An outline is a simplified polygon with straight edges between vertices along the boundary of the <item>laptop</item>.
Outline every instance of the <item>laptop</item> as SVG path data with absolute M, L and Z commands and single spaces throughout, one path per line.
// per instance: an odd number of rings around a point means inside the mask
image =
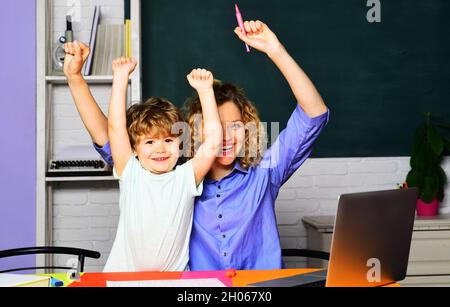
M 330 259 L 328 269 L 311 273 L 257 283 L 249 286 L 268 287 L 313 287 L 317 286 L 338 287 L 374 287 L 387 285 L 403 280 L 406 276 L 415 217 L 415 211 L 418 192 L 416 188 L 387 191 L 381 191 L 340 195 L 331 246 Z

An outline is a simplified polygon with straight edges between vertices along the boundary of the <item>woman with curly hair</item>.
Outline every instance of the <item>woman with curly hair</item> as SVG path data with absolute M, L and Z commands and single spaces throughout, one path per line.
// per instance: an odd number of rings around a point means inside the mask
M 239 27 L 234 30 L 236 35 L 244 42 L 255 49 L 266 54 L 279 69 L 288 82 L 297 101 L 297 105 L 286 127 L 268 150 L 264 152 L 266 141 L 256 109 L 247 98 L 243 90 L 236 85 L 215 81 L 214 89 L 224 136 L 222 149 L 204 182 L 202 195 L 195 200 L 193 225 L 190 243 L 190 258 L 189 265 L 191 270 L 225 270 L 231 268 L 239 270 L 262 270 L 279 269 L 283 267 L 280 242 L 275 213 L 275 201 L 281 187 L 307 159 L 311 153 L 315 142 L 329 120 L 329 111 L 322 98 L 309 78 L 287 51 L 267 25 L 259 21 L 248 21 L 244 23 L 247 35 L 243 35 Z M 75 100 L 82 118 L 95 142 L 103 146 L 97 148 L 107 162 L 110 156 L 108 140 L 103 137 L 108 133 L 98 123 L 102 121 L 97 115 L 102 111 L 93 112 L 96 104 L 93 100 Z M 201 128 L 191 130 L 192 136 L 191 151 L 195 151 L 195 146 L 202 136 L 201 127 L 201 109 L 198 97 L 194 96 L 186 103 L 188 123 L 194 128 Z M 92 125 L 86 122 L 90 118 L 96 118 Z M 91 110 L 84 117 L 83 110 Z
M 203 194 L 195 200 L 194 221 L 190 245 L 190 270 L 222 270 L 230 268 L 241 270 L 258 270 L 279 269 L 283 267 L 280 243 L 275 213 L 275 201 L 281 187 L 304 162 L 310 155 L 315 141 L 328 122 L 329 113 L 322 98 L 308 77 L 290 56 L 272 31 L 263 23 L 259 21 L 245 22 L 247 36 L 243 35 L 239 28 L 234 29 L 237 36 L 251 47 L 267 54 L 280 70 L 290 85 L 297 100 L 298 104 L 287 125 L 269 150 L 264 153 L 265 137 L 256 109 L 246 96 L 243 90 L 237 86 L 216 81 L 214 85 L 214 90 L 224 133 L 222 153 L 215 161 L 209 175 L 205 180 Z M 197 119 L 201 118 L 201 105 L 197 95 L 189 99 L 186 105 L 188 122 L 191 126 L 192 140 L 199 145 L 199 133 L 195 135 Z

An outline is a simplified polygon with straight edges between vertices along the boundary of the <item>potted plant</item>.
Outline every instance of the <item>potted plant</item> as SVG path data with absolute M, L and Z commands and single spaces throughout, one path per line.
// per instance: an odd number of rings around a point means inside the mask
M 447 181 L 446 172 L 442 169 L 441 164 L 445 154 L 450 148 L 450 140 L 444 136 L 443 131 L 450 130 L 450 123 L 446 122 L 440 117 L 434 116 L 430 113 L 426 113 L 424 117 L 424 122 L 420 124 L 415 133 L 414 141 L 410 163 L 412 169 L 408 174 L 406 179 L 408 187 L 417 187 L 419 191 L 419 197 L 417 201 L 417 212 L 418 216 L 436 216 L 439 212 L 439 204 L 444 198 L 444 188 Z

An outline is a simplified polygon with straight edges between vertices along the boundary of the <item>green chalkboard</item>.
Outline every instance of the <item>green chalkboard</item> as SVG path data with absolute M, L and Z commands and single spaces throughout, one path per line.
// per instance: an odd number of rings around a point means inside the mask
M 131 5 L 130 0 L 124 0 L 124 18 L 125 20 L 130 19 L 131 19 Z
M 284 0 L 274 1 L 246 0 L 238 3 L 245 19 L 260 19 L 267 23 L 317 86 L 331 111 L 330 123 L 319 139 L 313 157 L 409 156 L 414 131 L 424 112 L 429 111 L 450 119 L 450 17 L 450 0 L 381 0 L 381 23 L 368 23 L 366 16 L 369 9 L 366 0 Z M 273 64 L 266 56 L 255 51 L 246 55 L 243 44 L 237 40 L 233 31 L 236 24 L 233 1 L 217 0 L 191 0 L 187 1 L 147 0 L 142 2 L 143 78 L 143 97 L 164 96 L 180 106 L 192 92 L 184 76 L 193 68 L 204 67 L 213 71 L 216 78 L 240 84 L 258 108 L 264 122 L 279 122 L 284 127 L 296 103 L 287 83 Z

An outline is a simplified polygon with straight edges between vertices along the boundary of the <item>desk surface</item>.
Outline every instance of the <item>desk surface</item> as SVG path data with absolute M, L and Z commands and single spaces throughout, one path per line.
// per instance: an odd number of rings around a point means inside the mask
M 84 273 L 79 282 L 73 282 L 70 284 L 65 284 L 71 287 L 106 287 L 106 281 L 125 281 L 148 280 L 165 280 L 211 278 L 216 278 L 223 282 L 227 287 L 245 287 L 250 284 L 279 278 L 283 278 L 301 274 L 306 274 L 319 270 L 317 269 L 287 269 L 285 270 L 257 271 L 238 271 L 235 277 L 231 278 L 225 277 L 226 271 L 189 272 L 149 272 L 127 273 Z M 64 276 L 60 274 L 54 274 L 53 277 L 57 278 Z M 392 286 L 400 286 L 397 284 L 393 284 Z
M 236 277 L 230 278 L 226 277 L 226 271 L 185 272 L 148 272 L 126 273 L 84 273 L 79 282 L 73 282 L 69 287 L 106 287 L 106 281 L 124 281 L 147 280 L 165 280 L 190 279 L 217 278 L 227 286 L 230 287 L 244 287 L 250 284 L 262 281 L 293 276 L 299 274 L 304 274 L 316 271 L 318 269 L 289 269 L 287 270 L 259 271 L 237 271 Z

